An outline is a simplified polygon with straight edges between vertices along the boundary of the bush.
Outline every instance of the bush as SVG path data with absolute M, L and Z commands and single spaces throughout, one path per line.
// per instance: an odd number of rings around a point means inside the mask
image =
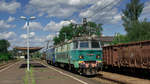
M 36 52 L 31 56 L 34 58 L 40 58 L 41 57 L 41 53 L 40 52 Z
M 0 53 L 0 61 L 7 61 L 11 59 L 12 59 L 12 55 L 9 53 Z
M 114 41 L 113 39 L 112 44 L 127 43 L 129 42 L 129 41 L 128 37 L 125 35 L 118 34 L 114 37 Z

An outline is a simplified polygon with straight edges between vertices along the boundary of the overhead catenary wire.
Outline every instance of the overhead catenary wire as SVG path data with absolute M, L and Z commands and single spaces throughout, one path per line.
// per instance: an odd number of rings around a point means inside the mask
M 95 15 L 90 15 L 92 16 L 86 18 L 91 18 L 95 16 L 96 14 L 97 16 L 97 14 L 99 11 L 103 11 L 104 9 L 108 7 L 114 3 L 114 1 L 112 1 L 112 2 L 100 9 L 96 9 L 97 12 L 95 14 Z M 115 3 L 117 4 L 113 6 L 109 9 L 111 10 L 116 6 L 118 6 L 116 5 L 122 2 L 121 1 L 123 0 L 119 0 L 118 3 Z
M 122 0 L 119 1 L 119 2 L 110 9 L 108 11 L 114 10 L 112 9 L 117 6 L 117 4 L 121 3 Z M 104 17 L 110 13 L 106 13 L 105 15 L 104 13 L 102 17 Z M 105 22 L 104 19 L 100 22 Z
M 99 11 L 102 11 L 106 8 L 115 3 L 114 2 L 113 0 L 112 2 L 107 5 L 104 7 L 98 10 L 97 11 L 95 14 L 96 15 L 92 15 L 89 17 L 86 18 L 90 18 L 94 17 L 99 14 Z M 120 3 L 123 1 L 121 0 L 118 1 L 118 2 L 109 9 L 106 11 L 110 11 Z M 107 13 L 105 14 L 104 14 L 100 17 L 104 17 L 109 14 Z M 102 22 L 105 20 L 101 21 Z

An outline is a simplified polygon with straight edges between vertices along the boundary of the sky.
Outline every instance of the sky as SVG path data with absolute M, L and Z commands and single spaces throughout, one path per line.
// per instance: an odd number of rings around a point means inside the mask
M 125 8 L 126 4 L 130 2 L 130 0 L 0 0 L 0 39 L 7 39 L 11 44 L 12 48 L 16 46 L 25 47 L 26 45 L 26 38 L 27 40 L 26 29 L 27 25 L 25 20 L 21 19 L 20 20 L 20 16 L 24 16 L 28 18 L 35 15 L 36 19 L 31 21 L 30 22 L 30 46 L 35 47 L 43 47 L 45 46 L 47 41 L 53 39 L 53 37 L 57 35 L 58 31 L 64 26 L 70 24 L 70 22 L 80 24 L 82 23 L 82 18 L 87 18 L 88 21 L 92 21 L 98 24 L 103 24 L 103 32 L 102 32 L 104 36 L 113 36 L 116 34 L 114 33 L 126 34 L 126 33 L 123 26 L 122 25 L 123 21 L 121 19 L 122 14 L 122 10 Z M 145 17 L 149 22 L 150 20 L 150 0 L 141 0 L 142 3 L 144 3 L 144 8 L 142 13 L 139 19 L 142 21 Z M 49 44 L 52 45 L 52 40 Z

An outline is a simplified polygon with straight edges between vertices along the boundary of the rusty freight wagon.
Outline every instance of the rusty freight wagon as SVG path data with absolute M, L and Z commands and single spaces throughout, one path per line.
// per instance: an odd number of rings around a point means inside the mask
M 107 66 L 113 68 L 125 68 L 123 69 L 129 68 L 133 70 L 133 69 L 140 70 L 138 69 L 150 70 L 150 39 L 149 41 L 135 42 L 123 44 L 114 45 L 110 46 L 107 46 L 103 47 L 103 62 L 104 66 Z

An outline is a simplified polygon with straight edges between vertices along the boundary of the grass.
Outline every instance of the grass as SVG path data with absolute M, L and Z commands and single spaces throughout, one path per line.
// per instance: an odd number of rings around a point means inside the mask
M 34 71 L 32 67 L 31 66 L 30 71 L 31 83 L 33 84 L 37 84 L 35 82 L 35 79 L 33 73 Z
M 45 72 L 45 70 L 41 69 L 40 68 L 40 72 Z
M 54 76 L 48 76 L 48 79 L 56 79 L 56 77 Z
M 30 71 L 27 71 L 26 69 L 26 74 L 24 78 L 24 84 L 36 84 L 34 76 L 33 72 L 34 74 L 34 71 L 32 67 L 31 66 Z
M 29 84 L 29 71 L 26 70 L 26 73 L 24 79 L 24 84 Z

